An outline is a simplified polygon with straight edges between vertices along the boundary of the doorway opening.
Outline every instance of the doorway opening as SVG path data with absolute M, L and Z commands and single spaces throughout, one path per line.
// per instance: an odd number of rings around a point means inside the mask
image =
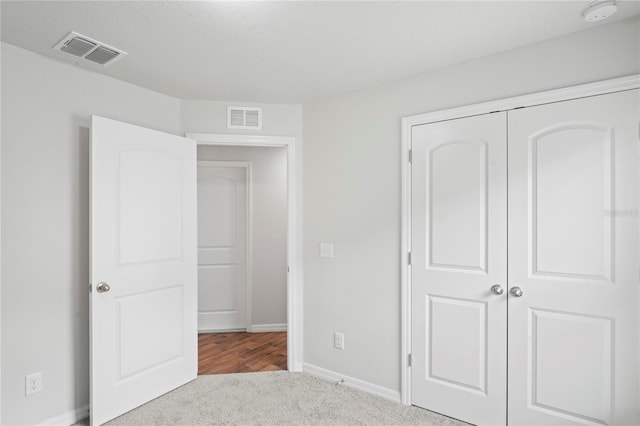
M 198 145 L 198 214 L 199 238 L 198 249 L 199 302 L 198 329 L 199 363 L 198 374 L 211 374 L 285 370 L 295 371 L 297 350 L 295 304 L 297 294 L 295 286 L 293 213 L 295 204 L 293 182 L 294 138 L 254 136 L 199 134 L 188 134 Z
M 258 333 L 238 332 L 202 333 L 198 335 L 198 375 L 221 374 L 287 370 L 287 331 L 282 332 L 274 332 Z

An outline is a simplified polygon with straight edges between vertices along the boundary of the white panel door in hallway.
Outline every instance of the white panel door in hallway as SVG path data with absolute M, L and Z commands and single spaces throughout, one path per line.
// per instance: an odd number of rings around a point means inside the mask
M 198 161 L 198 331 L 224 331 L 245 329 L 251 325 L 248 319 L 247 286 L 249 276 L 248 259 L 250 162 Z
M 639 218 L 640 165 L 638 131 L 639 105 L 638 90 L 623 92 L 509 111 L 509 284 L 522 289 L 522 297 L 509 297 L 509 420 L 512 425 L 545 424 L 640 424 L 639 353 Z
M 91 273 L 92 291 L 90 297 L 91 408 L 91 424 L 101 424 L 153 399 L 195 378 L 197 373 L 197 358 L 196 175 L 196 141 L 103 118 L 93 116 L 91 132 Z
M 506 288 L 506 246 L 507 242 L 506 211 L 506 113 L 497 113 L 463 119 L 415 126 L 412 131 L 413 168 L 412 191 L 412 333 L 412 403 L 450 416 L 480 424 L 503 424 L 506 420 L 506 299 L 494 293 Z

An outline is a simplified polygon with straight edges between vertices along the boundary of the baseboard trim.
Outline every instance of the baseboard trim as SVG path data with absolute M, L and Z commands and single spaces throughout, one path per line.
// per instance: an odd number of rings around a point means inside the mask
M 377 385 L 358 379 L 313 365 L 305 363 L 303 365 L 303 372 L 310 374 L 324 380 L 335 382 L 342 380 L 344 380 L 343 384 L 346 386 L 373 394 L 379 396 L 397 403 L 401 403 L 401 397 L 400 392 Z
M 250 327 L 250 332 L 254 333 L 269 332 L 280 332 L 287 331 L 287 324 L 285 323 L 283 324 L 255 324 Z
M 55 417 L 50 418 L 39 424 L 45 426 L 65 426 L 72 425 L 76 423 L 89 417 L 89 404 L 82 407 L 73 411 L 68 412 Z
M 234 329 L 198 329 L 198 334 L 207 334 L 222 333 L 243 332 L 248 331 L 247 329 L 241 328 L 236 328 Z

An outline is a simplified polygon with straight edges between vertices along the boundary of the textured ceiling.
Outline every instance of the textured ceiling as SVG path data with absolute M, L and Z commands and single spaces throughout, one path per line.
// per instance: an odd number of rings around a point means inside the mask
M 436 2 L 363 1 L 349 2 L 288 2 L 110 1 L 30 2 L 1 1 L 2 41 L 70 63 L 76 63 L 75 58 L 50 49 L 71 30 L 129 52 L 128 56 L 107 68 L 83 64 L 79 65 L 177 98 L 291 103 L 299 103 L 331 96 L 401 78 L 464 61 L 590 28 L 600 24 L 586 24 L 579 14 L 590 1 L 568 1 Z M 605 24 L 639 14 L 640 1 L 621 1 L 619 11 Z

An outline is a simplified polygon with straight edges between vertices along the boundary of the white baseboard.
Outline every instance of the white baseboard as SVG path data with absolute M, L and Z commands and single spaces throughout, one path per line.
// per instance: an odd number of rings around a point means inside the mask
M 86 405 L 80 408 L 43 421 L 40 425 L 47 426 L 67 426 L 72 425 L 80 421 L 89 417 L 89 405 Z
M 303 372 L 331 382 L 337 382 L 342 379 L 344 380 L 343 385 L 367 392 L 379 396 L 397 403 L 401 403 L 401 397 L 400 392 L 377 385 L 358 379 L 351 377 L 310 364 L 304 363 L 303 366 Z
M 198 329 L 198 334 L 219 333 L 244 332 L 254 333 L 269 332 L 280 332 L 287 331 L 287 324 L 286 323 L 282 324 L 258 324 L 252 325 L 246 328 L 238 329 Z
M 287 331 L 287 324 L 285 323 L 283 324 L 255 324 L 251 326 L 249 330 L 253 333 L 270 332 L 280 332 Z
M 206 334 L 223 333 L 242 332 L 249 331 L 243 328 L 229 329 L 206 329 L 202 328 L 204 329 L 198 329 L 198 334 Z

